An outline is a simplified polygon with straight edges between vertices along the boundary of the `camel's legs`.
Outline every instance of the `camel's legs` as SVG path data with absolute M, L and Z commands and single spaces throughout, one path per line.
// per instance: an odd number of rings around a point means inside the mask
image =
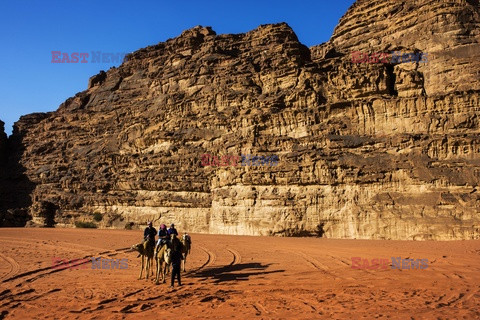
M 166 276 L 168 269 L 168 265 L 165 261 L 164 263 L 163 271 L 162 276 L 163 274 L 162 280 L 164 284 L 166 281 Z
M 161 267 L 159 262 L 157 258 L 156 261 L 156 273 L 155 284 L 158 284 L 159 282 L 160 267 Z
M 144 266 L 144 257 L 142 254 L 141 263 L 141 271 L 138 279 L 140 280 L 142 277 Z
M 155 283 L 158 284 L 158 261 L 159 260 L 155 259 Z
M 151 259 L 147 257 L 146 268 L 146 280 L 148 280 L 150 272 L 150 269 Z
M 162 275 L 162 283 L 165 283 L 165 279 L 164 266 L 166 262 L 164 261 L 162 261 L 162 265 L 160 267 L 160 271 Z
M 153 268 L 154 265 L 153 258 L 149 259 L 151 260 L 151 275 L 153 278 L 154 274 L 154 266 Z

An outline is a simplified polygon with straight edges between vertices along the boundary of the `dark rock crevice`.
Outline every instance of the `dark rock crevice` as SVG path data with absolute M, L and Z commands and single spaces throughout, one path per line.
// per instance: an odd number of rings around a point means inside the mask
M 386 75 L 386 84 L 387 90 L 389 95 L 394 96 L 398 96 L 398 91 L 395 89 L 396 77 L 394 70 L 394 64 L 387 64 L 385 65 Z
M 26 149 L 25 135 L 31 127 L 37 124 L 48 117 L 50 113 L 36 113 L 21 117 L 19 121 L 15 123 L 12 135 L 7 140 L 4 149 L 4 161 L 0 175 L 0 226 L 5 227 L 21 227 L 25 226 L 26 222 L 31 219 L 30 211 L 32 203 L 32 196 L 35 189 L 36 185 L 30 178 L 27 173 L 27 169 L 24 165 L 24 156 Z

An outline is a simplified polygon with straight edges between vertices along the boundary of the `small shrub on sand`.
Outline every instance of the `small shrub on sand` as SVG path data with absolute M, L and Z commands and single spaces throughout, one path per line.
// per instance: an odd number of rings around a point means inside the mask
M 97 228 L 97 225 L 93 222 L 86 222 L 76 221 L 75 224 L 76 228 Z
M 93 214 L 93 219 L 98 222 L 102 220 L 103 218 L 102 214 L 98 212 L 97 212 Z

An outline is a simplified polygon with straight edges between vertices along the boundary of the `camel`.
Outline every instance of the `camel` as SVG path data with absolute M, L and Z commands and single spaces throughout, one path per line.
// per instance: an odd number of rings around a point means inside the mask
M 183 266 L 183 270 L 184 272 L 186 271 L 185 267 L 186 261 L 186 256 L 190 254 L 191 246 L 191 237 L 186 233 L 182 235 L 182 241 L 181 239 L 182 244 L 182 248 L 183 262 L 182 261 Z
M 142 277 L 143 271 L 145 268 L 146 272 L 146 278 L 144 279 L 148 279 L 150 271 L 152 271 L 152 276 L 153 274 L 153 270 L 151 270 L 151 267 L 154 254 L 154 246 L 150 245 L 150 240 L 148 239 L 143 242 L 132 246 L 131 249 L 138 251 L 140 256 L 142 257 L 141 267 L 141 271 L 138 279 L 140 280 Z M 146 264 L 145 261 L 145 257 L 146 259 Z
M 169 245 L 165 244 L 160 249 L 156 256 L 156 277 L 155 284 L 159 284 L 159 278 L 160 272 L 162 275 L 162 282 L 165 283 L 166 279 L 166 274 L 170 265 L 171 249 L 167 246 Z M 162 269 L 163 266 L 163 271 Z

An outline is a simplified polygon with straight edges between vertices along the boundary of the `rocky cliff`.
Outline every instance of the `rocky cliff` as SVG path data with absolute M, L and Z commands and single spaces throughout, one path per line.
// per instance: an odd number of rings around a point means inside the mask
M 65 101 L 56 112 L 25 116 L 16 122 L 8 164 L 15 167 L 16 183 L 24 190 L 10 207 L 28 208 L 36 223 L 71 227 L 76 221 L 93 222 L 102 227 L 142 226 L 147 221 L 176 222 L 181 231 L 260 235 L 315 235 L 340 238 L 387 239 L 472 239 L 480 236 L 480 89 L 478 56 L 480 37 L 478 1 L 365 1 L 356 2 L 341 19 L 330 41 L 310 49 L 301 44 L 288 24 L 264 25 L 244 34 L 218 35 L 210 28 L 198 27 L 185 31 L 179 37 L 133 52 L 122 65 L 92 77 L 86 90 Z M 351 52 L 390 52 L 428 52 L 428 63 L 352 63 Z M 278 164 L 240 165 L 219 161 L 216 166 L 205 166 L 201 159 L 205 153 L 215 156 L 278 155 Z

